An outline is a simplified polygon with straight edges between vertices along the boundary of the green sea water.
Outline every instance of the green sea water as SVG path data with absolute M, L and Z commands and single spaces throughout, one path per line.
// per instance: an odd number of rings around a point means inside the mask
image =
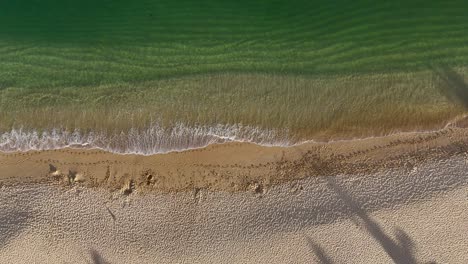
M 3 149 L 15 149 L 20 138 L 32 138 L 33 134 L 56 129 L 62 134 L 80 130 L 80 138 L 91 133 L 101 133 L 101 139 L 115 135 L 141 134 L 157 124 L 161 137 L 146 135 L 147 140 L 163 141 L 166 136 L 180 138 L 169 144 L 191 146 L 194 128 L 198 136 L 209 134 L 228 138 L 267 142 L 353 136 L 365 136 L 403 130 L 424 129 L 442 125 L 444 121 L 464 113 L 468 100 L 465 96 L 468 56 L 468 1 L 371 1 L 259 0 L 249 1 L 203 0 L 199 1 L 177 0 L 142 1 L 102 0 L 49 0 L 39 1 L 25 0 L 7 1 L 0 1 L 0 129 Z M 31 145 L 39 144 L 40 139 L 24 139 Z M 20 127 L 23 132 L 11 139 Z M 184 131 L 174 132 L 175 126 Z

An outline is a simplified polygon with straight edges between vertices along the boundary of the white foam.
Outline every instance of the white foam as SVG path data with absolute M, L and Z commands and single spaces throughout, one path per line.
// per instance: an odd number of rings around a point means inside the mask
M 244 126 L 239 124 L 233 125 L 197 126 L 192 127 L 180 123 L 168 128 L 155 124 L 145 129 L 132 129 L 118 133 L 94 132 L 85 132 L 78 130 L 71 131 L 64 129 L 55 129 L 39 132 L 35 130 L 16 129 L 3 133 L 0 138 L 0 151 L 8 152 L 38 150 L 49 150 L 69 147 L 78 148 L 99 148 L 110 152 L 124 154 L 137 154 L 148 155 L 204 147 L 211 144 L 231 142 L 250 142 L 267 146 L 289 146 L 294 144 L 288 140 L 288 130 L 281 130 L 261 129 L 256 127 Z

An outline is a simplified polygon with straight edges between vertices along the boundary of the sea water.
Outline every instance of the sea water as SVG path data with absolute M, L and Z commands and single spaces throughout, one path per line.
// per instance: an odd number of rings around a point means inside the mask
M 274 145 L 294 144 L 306 140 L 360 137 L 441 127 L 449 120 L 464 113 L 468 103 L 466 96 L 468 49 L 466 1 L 395 1 L 377 4 L 373 1 L 312 1 L 308 0 L 278 1 L 187 1 L 107 1 L 37 1 L 20 0 L 0 2 L 0 115 L 1 151 L 59 148 L 67 146 L 98 147 L 122 153 L 157 153 L 237 140 Z

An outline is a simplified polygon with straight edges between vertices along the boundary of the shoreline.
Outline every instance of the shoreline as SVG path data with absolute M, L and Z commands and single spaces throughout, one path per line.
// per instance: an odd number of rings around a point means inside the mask
M 213 141 L 219 140 L 219 142 L 208 143 L 197 147 L 180 148 L 176 147 L 172 150 L 164 150 L 147 153 L 143 151 L 129 152 L 114 150 L 109 147 L 89 146 L 93 144 L 92 142 L 74 143 L 57 147 L 52 146 L 48 146 L 41 148 L 35 146 L 29 149 L 23 150 L 19 148 L 12 150 L 1 150 L 10 143 L 0 142 L 0 153 L 9 153 L 35 151 L 43 151 L 64 149 L 91 150 L 100 150 L 114 154 L 129 155 L 138 155 L 147 156 L 172 153 L 175 152 L 183 152 L 187 150 L 206 148 L 211 145 L 230 143 L 246 143 L 266 147 L 292 147 L 310 143 L 327 143 L 364 140 L 375 138 L 382 138 L 396 135 L 433 133 L 444 129 L 451 126 L 456 126 L 460 128 L 459 121 L 461 121 L 461 127 L 468 127 L 468 114 L 463 113 L 439 125 L 424 129 L 407 129 L 392 129 L 385 133 L 371 134 L 361 134 L 364 136 L 356 136 L 355 134 L 331 136 L 320 136 L 316 138 L 306 139 L 295 139 L 294 135 L 289 138 L 275 138 L 277 135 L 290 133 L 288 130 L 266 129 L 263 130 L 259 127 L 244 126 L 240 124 L 227 125 L 219 124 L 202 127 L 207 129 L 219 127 L 236 127 L 261 133 L 269 134 L 273 135 L 271 139 L 265 139 L 253 140 L 240 138 L 236 135 L 230 136 L 214 134 L 200 134 L 199 137 L 208 137 L 213 139 Z M 49 130 L 26 130 L 22 128 L 14 128 L 10 131 L 6 131 L 0 132 L 0 137 L 3 136 L 4 140 L 10 135 L 15 134 L 19 134 L 28 137 L 34 136 L 36 140 L 44 137 L 51 136 L 56 133 L 60 135 L 67 134 L 65 135 L 73 136 L 80 133 L 80 129 L 71 130 L 57 129 L 53 128 Z M 99 132 L 91 131 L 81 137 L 86 138 L 89 134 L 94 135 L 98 135 L 100 140 L 106 140 L 101 137 L 105 134 Z M 200 129 L 200 127 L 190 127 L 186 126 L 186 129 Z M 140 129 L 142 131 L 151 130 L 153 127 Z M 59 138 L 54 139 L 60 142 L 67 140 Z M 112 134 L 110 138 L 115 138 L 118 134 Z M 27 137 L 25 141 L 30 140 Z M 177 140 L 182 140 L 178 137 Z M 261 143 L 265 141 L 268 143 Z M 130 132 L 133 132 L 131 128 Z
M 233 192 L 249 190 L 259 194 L 265 193 L 269 187 L 285 182 L 316 176 L 363 173 L 382 171 L 392 168 L 416 169 L 421 163 L 433 160 L 443 160 L 468 151 L 468 131 L 464 124 L 465 119 L 460 119 L 437 131 L 400 133 L 382 137 L 326 142 L 310 142 L 287 147 L 272 146 L 268 147 L 250 143 L 231 142 L 220 144 L 214 144 L 201 148 L 155 155 L 119 154 L 110 153 L 102 150 L 76 149 L 69 148 L 52 150 L 6 153 L 0 151 L 0 181 L 6 185 L 19 183 L 44 182 L 68 186 L 78 185 L 103 188 L 127 194 L 135 191 L 140 193 L 155 192 L 174 192 L 191 190 L 195 191 L 204 189 Z
M 278 140 L 278 143 L 274 142 L 266 143 L 257 142 L 254 140 L 250 141 L 247 139 L 236 139 L 234 135 L 233 137 L 218 135 L 205 135 L 205 137 L 211 137 L 213 138 L 212 142 L 208 142 L 199 146 L 183 148 L 174 147 L 174 149 L 149 152 L 147 151 L 133 151 L 127 152 L 114 149 L 107 147 L 91 146 L 94 144 L 89 142 L 78 143 L 74 143 L 57 147 L 51 147 L 47 146 L 42 148 L 34 147 L 24 150 L 19 149 L 13 150 L 2 150 L 2 144 L 0 144 L 0 153 L 13 153 L 35 151 L 46 151 L 66 149 L 77 150 L 98 150 L 118 155 L 135 155 L 148 156 L 183 152 L 193 150 L 198 150 L 206 148 L 212 145 L 216 145 L 234 143 L 239 143 L 252 144 L 263 147 L 281 147 L 286 148 L 293 147 L 297 147 L 308 144 L 324 144 L 340 142 L 357 142 L 363 140 L 376 139 L 395 136 L 416 135 L 416 134 L 435 133 L 451 127 L 459 127 L 463 128 L 468 127 L 468 114 L 462 114 L 447 121 L 446 124 L 441 127 L 426 130 L 404 131 L 397 131 L 382 135 L 358 137 L 343 137 L 331 138 L 327 140 L 313 139 L 304 140 L 297 142 L 292 142 L 288 139 Z M 265 133 L 275 133 L 275 131 L 270 130 Z M 66 133 L 73 135 L 78 131 Z M 241 125 L 232 125 L 234 126 L 241 127 Z M 21 135 L 22 131 L 20 128 L 19 132 Z M 34 132 L 28 134 L 39 134 Z M 254 129 L 258 131 L 255 127 Z
M 147 140 L 159 150 L 165 147 L 183 149 L 189 147 L 205 145 L 206 141 L 193 142 L 198 139 L 224 141 L 223 137 L 230 139 L 242 139 L 259 143 L 302 142 L 306 140 L 325 141 L 332 139 L 357 138 L 386 135 L 404 131 L 432 130 L 444 127 L 448 121 L 467 113 L 455 89 L 444 78 L 429 70 L 415 72 L 392 74 L 375 74 L 324 76 L 279 76 L 268 74 L 212 74 L 140 83 L 128 83 L 87 87 L 59 87 L 35 91 L 40 98 L 31 95 L 31 90 L 18 87 L 3 89 L 0 93 L 4 99 L 0 105 L 0 130 L 7 140 L 9 136 L 17 136 L 14 131 L 24 131 L 25 137 L 34 140 L 35 133 L 47 133 L 70 134 L 80 130 L 78 143 L 100 141 L 98 147 L 116 146 L 121 153 L 132 149 L 126 147 L 130 141 L 135 150 Z M 453 69 L 460 79 L 466 80 L 466 67 Z M 205 135 L 213 135 L 218 138 L 205 139 Z M 157 143 L 165 141 L 176 144 L 170 145 Z M 141 149 L 140 153 L 152 153 Z

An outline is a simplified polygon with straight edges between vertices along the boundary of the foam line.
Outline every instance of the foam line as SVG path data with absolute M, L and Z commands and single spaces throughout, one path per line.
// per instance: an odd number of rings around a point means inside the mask
M 0 138 L 0 151 L 7 152 L 60 149 L 68 147 L 79 148 L 99 148 L 110 152 L 122 154 L 138 154 L 147 155 L 205 147 L 212 144 L 231 142 L 249 142 L 267 146 L 288 146 L 295 143 L 289 141 L 288 130 L 272 130 L 240 125 L 220 125 L 191 127 L 180 123 L 168 128 L 156 124 L 146 129 L 131 129 L 125 132 L 116 133 L 94 132 L 83 132 L 79 130 L 70 131 L 65 129 L 55 129 L 39 132 L 35 130 L 16 129 L 3 133 Z

